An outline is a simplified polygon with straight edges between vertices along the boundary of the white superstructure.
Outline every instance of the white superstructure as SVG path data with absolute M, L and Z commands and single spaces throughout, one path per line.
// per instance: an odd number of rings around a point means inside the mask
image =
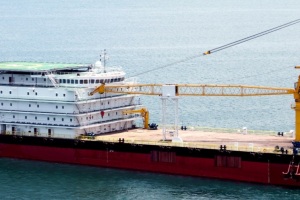
M 1 133 L 20 135 L 49 137 L 70 138 L 75 138 L 81 135 L 94 135 L 109 132 L 125 130 L 134 126 L 134 119 L 141 117 L 136 114 L 123 114 L 123 110 L 130 110 L 135 109 L 138 105 L 134 95 L 102 94 L 96 94 L 90 97 L 88 94 L 102 83 L 109 84 L 122 84 L 125 80 L 125 73 L 119 68 L 106 68 L 99 61 L 92 65 L 81 65 L 19 62 L 8 62 L 0 63 L 0 129 Z

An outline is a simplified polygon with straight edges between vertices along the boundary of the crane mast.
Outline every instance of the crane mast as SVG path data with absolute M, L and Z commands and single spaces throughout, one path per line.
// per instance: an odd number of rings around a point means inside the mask
M 295 104 L 291 107 L 295 110 L 295 142 L 293 143 L 295 148 L 300 148 L 300 75 L 294 85 L 294 88 L 269 87 L 259 86 L 237 85 L 211 84 L 129 84 L 107 85 L 102 84 L 94 89 L 89 95 L 93 95 L 96 93 L 107 93 L 130 94 L 151 95 L 164 97 L 169 96 L 167 93 L 164 93 L 164 88 L 167 87 L 169 88 L 168 92 L 172 92 L 174 96 L 227 96 L 236 97 L 255 96 L 278 95 L 294 95 Z M 299 70 L 300 66 L 294 67 Z M 172 89 L 170 91 L 170 85 Z

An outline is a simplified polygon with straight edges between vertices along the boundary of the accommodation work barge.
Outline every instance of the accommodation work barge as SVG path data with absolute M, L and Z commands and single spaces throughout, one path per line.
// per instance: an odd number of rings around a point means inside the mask
M 291 143 L 294 138 L 287 136 L 233 133 L 220 133 L 185 130 L 179 131 L 182 141 L 166 139 L 166 134 L 163 138 L 160 130 L 135 129 L 135 121 L 141 117 L 145 118 L 144 113 L 129 112 L 127 111 L 141 110 L 142 105 L 135 98 L 136 94 L 98 93 L 91 95 L 99 85 L 104 83 L 108 86 L 112 84 L 126 85 L 135 84 L 134 80 L 125 80 L 125 73 L 119 68 L 108 69 L 100 62 L 90 65 L 12 62 L 0 63 L 0 109 L 0 157 L 5 157 L 64 163 L 116 168 L 182 175 L 205 177 L 268 184 L 300 187 L 299 176 L 299 156 L 295 152 Z

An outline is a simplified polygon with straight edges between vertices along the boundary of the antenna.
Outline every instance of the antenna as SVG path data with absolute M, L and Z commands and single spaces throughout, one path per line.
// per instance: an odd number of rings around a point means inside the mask
M 104 70 L 104 73 L 106 73 L 105 67 L 106 65 L 106 60 L 108 60 L 108 57 L 106 56 L 107 52 L 106 54 L 106 49 L 103 50 L 103 55 L 100 54 L 100 61 L 103 66 Z

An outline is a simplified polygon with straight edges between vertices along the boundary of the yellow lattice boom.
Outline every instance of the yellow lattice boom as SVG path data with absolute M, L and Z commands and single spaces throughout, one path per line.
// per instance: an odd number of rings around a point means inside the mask
M 294 94 L 295 89 L 291 88 L 265 87 L 261 86 L 234 85 L 223 85 L 201 84 L 169 84 L 175 86 L 175 92 L 176 96 L 250 96 L 273 95 L 277 95 Z M 97 87 L 94 91 L 89 94 L 92 95 L 98 92 L 102 93 L 105 92 L 109 93 L 132 94 L 151 95 L 160 96 L 162 95 L 162 87 L 168 84 L 121 84 L 119 85 L 109 85 L 101 86 Z

